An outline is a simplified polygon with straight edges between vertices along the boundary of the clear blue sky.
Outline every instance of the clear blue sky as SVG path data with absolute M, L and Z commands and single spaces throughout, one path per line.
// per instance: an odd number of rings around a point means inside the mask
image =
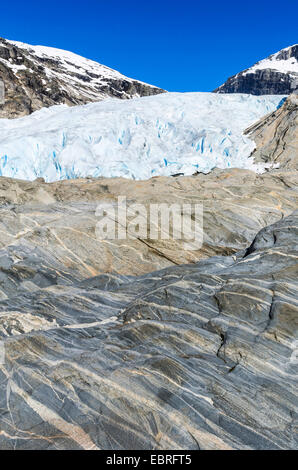
M 128 76 L 154 84 L 171 91 L 211 91 L 232 75 L 274 52 L 284 47 L 298 42 L 298 0 L 234 0 L 230 1 L 208 0 L 121 0 L 52 0 L 48 2 L 32 0 L 26 1 L 15 0 L 8 2 L 1 2 L 0 11 L 0 36 L 33 44 L 40 44 L 70 50 L 116 69 Z

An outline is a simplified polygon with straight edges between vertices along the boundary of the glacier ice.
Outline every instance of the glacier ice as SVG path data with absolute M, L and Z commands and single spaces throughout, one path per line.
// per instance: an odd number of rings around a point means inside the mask
M 266 114 L 276 109 L 281 104 L 282 96 L 258 96 L 235 94 L 190 93 L 169 93 L 123 101 L 111 99 L 82 106 L 70 107 L 60 105 L 38 111 L 29 116 L 13 120 L 0 119 L 0 175 L 29 180 L 42 176 L 46 181 L 91 176 L 115 177 L 120 176 L 136 179 L 145 179 L 159 175 L 170 175 L 178 173 L 192 174 L 198 171 L 207 172 L 216 167 L 223 168 L 234 167 L 260 170 L 249 157 L 256 145 L 242 133 L 245 129 Z

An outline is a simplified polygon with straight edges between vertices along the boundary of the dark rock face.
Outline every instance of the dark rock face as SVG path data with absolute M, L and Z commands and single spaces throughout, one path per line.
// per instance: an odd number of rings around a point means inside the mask
M 24 240 L 0 250 L 0 279 L 3 295 L 0 304 L 0 332 L 2 356 L 0 367 L 0 449 L 296 449 L 298 444 L 295 428 L 297 421 L 297 353 L 298 275 L 298 211 L 258 234 L 249 249 L 227 257 L 214 257 L 196 264 L 177 266 L 135 278 L 110 274 L 80 279 L 81 260 L 77 259 L 77 267 L 68 268 L 43 249 Z
M 252 67 L 241 72 L 229 78 L 225 83 L 214 91 L 218 93 L 247 93 L 255 95 L 275 94 L 288 95 L 298 90 L 298 74 L 296 70 L 298 66 L 298 44 L 289 48 L 283 50 L 259 62 Z M 280 70 L 280 63 L 284 64 L 284 70 Z
M 109 68 L 70 53 L 49 48 L 38 48 L 38 46 L 30 46 L 20 43 L 16 44 L 0 38 L 0 76 L 5 86 L 5 100 L 4 105 L 0 103 L 0 117 L 11 118 L 27 115 L 39 109 L 58 104 L 77 105 L 112 97 L 123 99 L 127 99 L 137 96 L 145 96 L 165 92 L 159 88 L 128 78 Z
M 276 58 L 278 60 L 283 60 L 296 59 L 297 62 L 298 60 L 298 44 L 295 45 L 291 47 L 282 50 L 277 53 Z
M 293 81 L 291 77 L 276 71 L 268 69 L 269 70 L 258 70 L 253 73 L 246 72 L 248 73 L 245 75 L 239 74 L 228 79 L 226 83 L 219 88 L 215 90 L 215 92 L 224 93 L 247 93 L 255 95 L 276 94 L 286 95 L 292 93 L 294 90 L 292 85 Z

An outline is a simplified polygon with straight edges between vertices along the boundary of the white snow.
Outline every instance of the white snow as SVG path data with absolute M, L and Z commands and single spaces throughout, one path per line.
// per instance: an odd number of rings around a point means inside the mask
M 98 92 L 97 87 L 104 84 L 107 79 L 134 81 L 139 83 L 143 83 L 138 80 L 134 80 L 123 75 L 119 72 L 101 64 L 71 52 L 46 46 L 32 45 L 16 41 L 7 40 L 9 43 L 29 52 L 31 60 L 34 60 L 34 55 L 38 58 L 45 58 L 55 60 L 59 63 L 59 69 L 55 70 L 43 64 L 45 68 L 45 73 L 50 77 L 61 79 L 67 82 L 80 84 L 86 86 L 86 82 L 79 77 L 70 76 L 69 73 L 79 74 L 80 75 L 90 77 L 90 82 L 87 82 L 88 87 L 93 87 Z M 146 84 L 146 85 L 155 88 L 152 85 Z
M 290 47 L 283 49 L 265 59 L 258 62 L 253 66 L 244 72 L 243 73 L 244 76 L 248 73 L 252 73 L 258 70 L 270 69 L 286 74 L 298 74 L 298 62 L 295 57 L 291 57 L 285 60 L 283 59 L 277 58 L 281 52 L 289 49 L 294 46 L 290 46 Z
M 235 94 L 192 93 L 169 93 L 160 95 L 129 100 L 108 99 L 100 102 L 69 108 L 63 105 L 41 110 L 23 118 L 12 120 L 0 119 L 0 175 L 30 180 L 43 176 L 46 181 L 88 176 L 123 177 L 145 179 L 159 175 L 170 175 L 181 172 L 188 175 L 198 171 L 208 172 L 215 167 L 223 168 L 234 167 L 260 170 L 249 157 L 256 145 L 243 134 L 244 130 L 263 116 L 277 108 L 283 97 L 279 96 L 258 96 Z
M 27 68 L 26 66 L 22 65 L 20 65 L 14 64 L 7 60 L 2 58 L 0 58 L 0 62 L 4 64 L 5 66 L 10 68 L 14 73 L 16 73 L 22 70 L 26 70 Z

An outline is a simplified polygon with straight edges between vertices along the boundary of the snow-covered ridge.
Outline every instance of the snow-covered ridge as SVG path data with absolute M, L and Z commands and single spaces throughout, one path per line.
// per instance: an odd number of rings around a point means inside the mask
M 134 80 L 124 75 L 117 71 L 92 60 L 83 57 L 72 52 L 51 47 L 36 45 L 31 45 L 16 41 L 6 40 L 11 44 L 16 46 L 21 49 L 26 50 L 37 57 L 51 59 L 56 59 L 66 71 L 76 73 L 86 73 L 97 74 L 101 76 L 101 82 L 104 78 L 121 79 L 125 79 L 131 81 L 136 81 L 140 83 L 145 83 L 138 80 Z M 95 85 L 99 80 L 94 80 Z M 146 84 L 147 85 L 153 87 L 152 85 Z M 52 74 L 52 71 L 48 72 Z
M 273 54 L 267 58 L 260 61 L 245 71 L 244 70 L 243 74 L 252 73 L 256 71 L 256 70 L 260 70 L 269 69 L 277 71 L 281 73 L 290 74 L 298 74 L 298 61 L 296 57 L 292 55 L 285 53 L 291 51 L 289 50 L 295 47 L 298 47 L 298 44 L 285 48 Z
M 258 62 L 252 66 L 228 78 L 225 83 L 220 86 L 214 91 L 218 93 L 244 93 L 256 95 L 287 95 L 298 92 L 298 43 L 281 50 Z
M 42 176 L 48 181 L 70 178 L 90 176 L 114 177 L 119 176 L 138 179 L 145 179 L 159 175 L 172 175 L 180 172 L 189 175 L 198 171 L 209 172 L 213 167 L 226 168 L 231 167 L 259 169 L 249 156 L 255 147 L 254 143 L 242 134 L 244 130 L 266 114 L 276 109 L 281 104 L 282 96 L 257 96 L 234 94 L 190 93 L 170 93 L 159 95 L 123 101 L 112 99 L 77 107 L 56 106 L 38 111 L 29 116 L 14 120 L 0 119 L 0 175 L 31 180 Z
M 68 51 L 42 46 L 34 46 L 15 41 L 10 41 L 0 38 L 0 54 L 1 78 L 5 85 L 5 103 L 0 109 L 0 118 L 15 118 L 30 114 L 35 111 L 43 108 L 61 104 L 78 105 L 99 101 L 110 97 L 122 99 L 130 99 L 136 97 L 149 96 L 164 93 L 162 89 L 135 79 L 127 77 L 119 72 L 94 61 Z

